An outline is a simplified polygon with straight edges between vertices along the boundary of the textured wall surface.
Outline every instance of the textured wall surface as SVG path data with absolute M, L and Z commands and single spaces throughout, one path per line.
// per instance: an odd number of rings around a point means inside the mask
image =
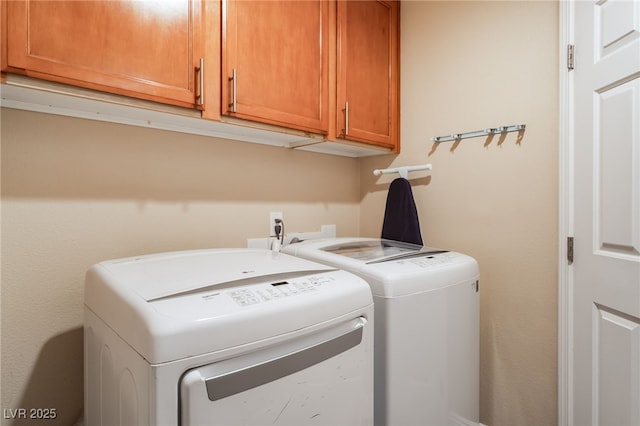
M 2 408 L 57 408 L 58 424 L 70 425 L 82 414 L 82 352 L 83 296 L 84 274 L 90 265 L 101 260 L 154 252 L 211 247 L 245 247 L 247 238 L 267 237 L 269 211 L 283 211 L 287 231 L 318 231 L 322 224 L 336 224 L 339 234 L 352 235 L 359 230 L 359 177 L 357 160 L 148 129 L 8 109 L 2 108 Z
M 371 158 L 362 161 L 361 234 L 379 236 L 390 176 L 374 177 L 371 172 L 376 168 L 433 163 L 433 172 L 414 172 L 410 176 L 420 217 L 422 233 L 425 244 L 464 252 L 478 259 L 481 271 L 481 422 L 487 425 L 557 425 L 557 351 L 558 83 L 558 3 L 543 1 L 471 1 L 402 2 L 401 48 L 402 152 L 396 157 Z M 526 122 L 526 132 L 434 144 L 431 137 Z

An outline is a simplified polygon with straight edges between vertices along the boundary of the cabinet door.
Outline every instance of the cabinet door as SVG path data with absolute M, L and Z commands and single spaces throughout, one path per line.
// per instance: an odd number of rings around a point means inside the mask
M 198 106 L 197 97 L 201 51 L 202 2 L 198 0 L 161 1 L 51 1 L 22 0 L 5 2 L 7 37 L 2 70 L 79 86 L 189 107 Z
M 268 1 L 222 0 L 222 67 L 223 71 L 222 100 L 222 114 L 255 121 L 319 133 L 328 133 L 328 29 L 328 15 L 330 2 L 321 0 L 309 1 Z
M 339 136 L 345 139 L 377 145 L 399 151 L 399 3 L 392 1 L 339 1 L 337 15 L 338 24 L 337 93 L 338 116 L 336 121 L 338 126 L 337 132 Z

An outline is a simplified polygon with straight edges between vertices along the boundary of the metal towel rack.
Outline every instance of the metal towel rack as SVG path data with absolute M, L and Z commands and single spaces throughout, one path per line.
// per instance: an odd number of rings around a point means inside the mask
M 431 140 L 437 143 L 449 141 L 491 135 L 499 134 L 509 132 L 520 131 L 525 130 L 526 124 L 518 124 L 516 125 L 503 126 L 494 128 L 489 128 L 481 130 L 469 132 L 453 134 L 445 136 L 440 136 L 432 137 Z
M 376 169 L 372 172 L 375 176 L 379 176 L 383 174 L 399 173 L 400 177 L 407 179 L 408 175 L 408 172 L 414 171 L 427 170 L 432 170 L 432 164 L 429 163 L 427 164 L 411 166 L 405 166 L 393 168 L 383 169 Z

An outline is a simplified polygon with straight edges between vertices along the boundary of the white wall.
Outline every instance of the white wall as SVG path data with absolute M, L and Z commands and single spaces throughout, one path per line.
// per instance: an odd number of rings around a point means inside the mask
M 317 231 L 322 224 L 336 224 L 341 235 L 355 235 L 359 228 L 359 170 L 357 160 L 148 129 L 15 110 L 3 108 L 1 120 L 2 184 L 2 408 L 57 408 L 60 424 L 72 424 L 82 412 L 82 341 L 84 273 L 90 265 L 101 260 L 146 253 L 208 247 L 245 247 L 247 238 L 267 236 L 269 211 L 283 211 L 287 231 Z
M 361 234 L 379 237 L 390 176 L 374 177 L 371 172 L 376 168 L 427 163 L 433 163 L 433 172 L 416 172 L 411 175 L 414 195 L 419 212 L 423 239 L 426 244 L 468 253 L 479 261 L 481 272 L 481 390 L 481 422 L 488 425 L 557 425 L 557 300 L 558 76 L 558 3 L 549 1 L 437 1 L 420 2 L 402 2 L 401 49 L 402 151 L 399 156 L 367 159 L 361 162 L 362 195 L 361 212 Z M 480 138 L 435 144 L 429 138 L 436 136 L 526 122 L 526 131 L 493 138 Z

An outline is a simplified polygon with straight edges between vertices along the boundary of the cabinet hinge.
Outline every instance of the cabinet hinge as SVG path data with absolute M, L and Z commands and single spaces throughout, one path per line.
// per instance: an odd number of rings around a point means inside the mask
M 574 237 L 568 237 L 567 240 L 567 260 L 569 265 L 573 264 L 574 258 Z
M 575 62 L 574 64 L 575 59 L 574 52 L 575 46 L 572 44 L 568 44 L 567 47 L 567 67 L 568 71 L 574 70 Z

